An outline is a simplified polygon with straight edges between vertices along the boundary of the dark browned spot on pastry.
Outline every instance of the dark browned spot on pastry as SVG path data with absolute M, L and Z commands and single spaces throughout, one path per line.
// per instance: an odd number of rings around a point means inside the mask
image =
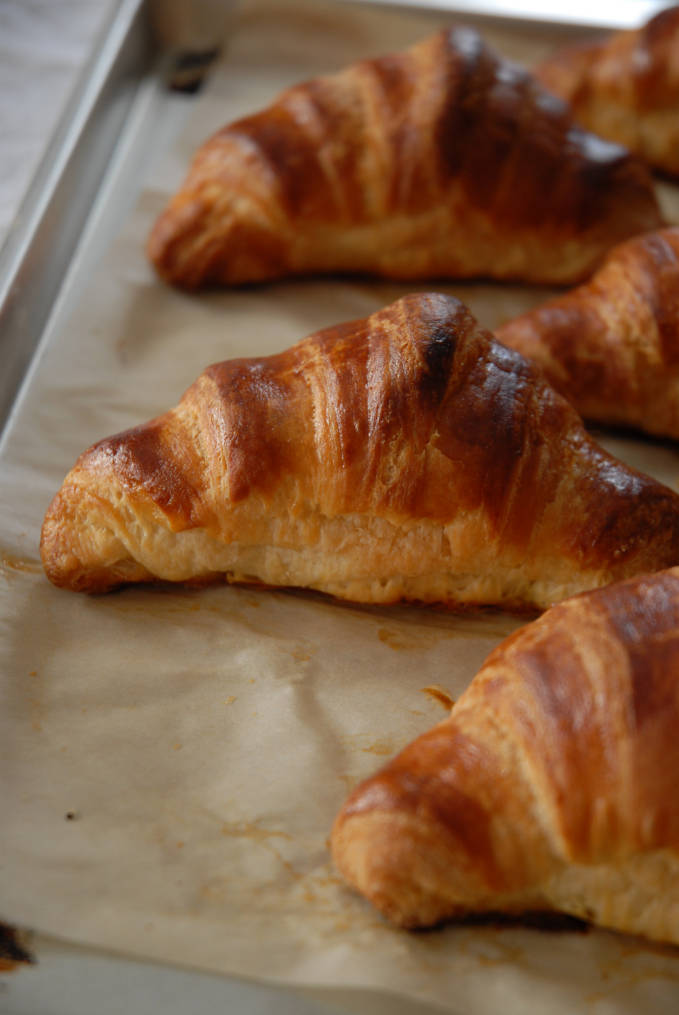
M 465 484 L 456 491 L 461 501 L 472 507 L 482 505 L 495 526 L 517 545 L 523 545 L 530 537 L 534 516 L 525 510 L 526 503 L 548 503 L 550 489 L 558 480 L 557 472 L 543 468 L 542 451 L 545 442 L 555 438 L 564 428 L 564 414 L 570 412 L 545 385 L 537 383 L 534 369 L 518 354 L 490 341 L 484 346 L 477 340 L 458 353 L 456 369 L 438 417 L 437 448 L 464 471 Z M 514 503 L 513 495 L 520 476 L 522 504 Z
M 447 387 L 450 369 L 456 348 L 456 336 L 451 327 L 441 322 L 435 328 L 425 348 L 425 359 L 427 370 L 423 377 L 423 382 L 430 391 L 436 402 L 440 401 Z
M 560 222 L 559 233 L 591 224 L 592 216 L 587 189 L 601 170 L 601 149 L 591 149 L 583 163 L 584 143 L 582 131 L 570 130 L 570 117 L 564 103 L 541 88 L 525 70 L 507 62 L 501 62 L 473 31 L 455 30 L 446 36 L 449 75 L 445 102 L 435 131 L 444 179 L 460 178 L 471 201 L 481 208 L 492 208 L 493 220 L 522 227 Z M 593 205 L 602 200 L 601 189 L 597 188 Z
M 526 71 L 496 57 L 471 30 L 455 30 L 441 37 L 447 60 L 446 96 L 435 132 L 443 179 L 459 178 L 472 202 L 482 208 L 491 208 L 494 220 L 521 227 L 550 224 L 560 234 L 580 233 L 609 220 L 611 209 L 623 193 L 628 196 L 628 211 L 638 230 L 658 223 L 658 214 L 645 167 L 622 147 L 602 140 L 574 125 L 564 103 L 544 90 Z M 632 221 L 624 214 L 619 225 L 619 236 L 630 235 Z
M 461 171 L 467 193 L 479 208 L 491 207 L 494 221 L 523 227 L 532 226 L 553 218 L 554 183 L 559 157 L 563 158 L 563 137 L 562 116 L 555 118 L 539 107 L 534 94 L 534 84 L 525 73 L 508 65 L 503 65 L 489 84 L 483 102 L 469 131 L 470 136 Z M 548 199 L 544 189 L 551 191 Z
M 338 490 L 344 490 L 343 510 L 359 510 L 360 504 L 412 512 L 422 489 L 423 452 L 430 435 L 435 410 L 447 385 L 450 363 L 456 343 L 455 327 L 459 319 L 469 324 L 457 301 L 440 296 L 410 297 L 373 315 L 368 322 L 354 322 L 316 334 L 308 343 L 314 376 L 324 378 L 314 417 L 317 446 L 322 449 Z M 401 453 L 406 445 L 410 453 Z
M 469 145 L 481 141 L 486 123 L 481 123 L 484 98 L 495 74 L 497 62 L 476 32 L 466 29 L 455 29 L 440 35 L 440 47 L 445 77 L 444 100 L 435 130 L 435 145 L 439 155 L 442 174 L 445 180 L 455 177 L 462 171 Z M 479 193 L 483 193 L 499 171 L 496 164 L 487 166 L 478 185 Z

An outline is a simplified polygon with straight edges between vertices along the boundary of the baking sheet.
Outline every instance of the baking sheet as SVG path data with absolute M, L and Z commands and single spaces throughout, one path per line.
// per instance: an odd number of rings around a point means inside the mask
M 250 290 L 190 296 L 167 289 L 155 279 L 143 256 L 143 242 L 153 218 L 182 176 L 192 149 L 218 125 L 266 103 L 282 86 L 365 55 L 409 45 L 451 17 L 307 2 L 290 5 L 253 0 L 241 7 L 224 59 L 176 145 L 150 165 L 139 201 L 83 293 L 76 311 L 46 347 L 17 412 L 0 460 L 1 531 L 0 536 L 0 728 L 5 816 L 0 834 L 0 908 L 4 918 L 71 941 L 201 969 L 296 985 L 371 987 L 429 1001 L 457 1012 L 669 1012 L 679 1005 L 679 951 L 597 931 L 554 933 L 512 926 L 457 926 L 413 936 L 392 929 L 339 882 L 328 861 L 327 838 L 334 815 L 352 785 L 444 714 L 435 689 L 457 699 L 491 647 L 526 619 L 498 613 L 456 615 L 418 608 L 360 608 L 304 594 L 219 587 L 202 590 L 134 589 L 92 599 L 53 589 L 43 577 L 36 548 L 44 509 L 79 452 L 94 440 L 149 418 L 169 406 L 208 363 L 232 356 L 276 352 L 319 327 L 367 314 L 403 293 L 403 285 L 329 280 L 287 283 Z M 545 297 L 545 291 L 505 285 L 436 286 L 467 301 L 485 325 L 492 326 Z M 669 444 L 608 438 L 615 452 L 677 487 L 679 455 Z M 554 41 L 539 28 L 498 26 L 483 31 L 507 56 L 531 62 Z M 677 194 L 665 185 L 662 198 L 674 213 Z

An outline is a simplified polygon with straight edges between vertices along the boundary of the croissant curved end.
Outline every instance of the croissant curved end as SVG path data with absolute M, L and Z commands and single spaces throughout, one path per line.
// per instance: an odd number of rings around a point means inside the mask
M 152 576 L 141 564 L 130 556 L 123 544 L 110 529 L 92 523 L 90 518 L 86 524 L 78 524 L 78 515 L 89 508 L 88 498 L 78 498 L 73 504 L 66 486 L 53 499 L 44 518 L 40 542 L 40 553 L 47 576 L 54 585 L 76 591 L 103 593 L 126 583 L 149 580 Z
M 679 567 L 619 582 L 569 599 L 511 635 L 491 652 L 448 718 L 421 735 L 351 793 L 334 823 L 331 845 L 336 866 L 348 882 L 397 923 L 407 927 L 426 926 L 465 914 L 558 912 L 623 932 L 679 945 L 679 812 L 676 789 L 679 766 Z
M 284 276 L 289 269 L 285 252 L 284 237 L 276 234 L 272 226 L 251 213 L 248 201 L 235 191 L 226 190 L 218 196 L 213 196 L 211 188 L 199 184 L 192 186 L 190 175 L 185 188 L 176 195 L 155 222 L 147 239 L 146 253 L 161 279 L 173 285 L 189 290 L 213 284 L 241 285 L 258 283 Z
M 440 848 L 438 855 L 432 854 L 432 842 L 439 842 L 435 829 L 428 829 L 413 815 L 394 815 L 392 821 L 386 820 L 384 811 L 363 814 L 340 814 L 336 820 L 331 837 L 333 860 L 337 869 L 346 881 L 365 897 L 393 923 L 406 929 L 434 926 L 446 920 L 464 915 L 470 911 L 464 897 L 469 893 L 469 880 L 475 885 L 476 879 L 468 869 L 465 873 L 459 857 Z M 447 889 L 445 898 L 440 892 L 443 873 Z
M 204 200 L 194 195 L 187 197 L 181 195 L 158 218 L 149 235 L 146 248 L 148 257 L 163 280 L 189 290 L 196 288 L 203 283 L 207 274 L 206 264 L 210 259 L 209 209 Z

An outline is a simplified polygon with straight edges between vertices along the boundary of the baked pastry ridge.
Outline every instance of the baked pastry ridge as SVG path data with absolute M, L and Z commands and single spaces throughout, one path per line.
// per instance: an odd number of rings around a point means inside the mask
M 544 86 L 567 102 L 578 122 L 601 136 L 621 144 L 643 157 L 653 167 L 671 175 L 679 175 L 679 120 L 676 113 L 679 103 L 679 7 L 675 6 L 659 12 L 638 29 L 615 32 L 601 39 L 563 47 L 534 68 L 534 73 Z
M 413 294 L 363 319 L 322 330 L 272 357 L 230 360 L 207 368 L 172 410 L 152 421 L 97 443 L 80 457 L 47 511 L 40 548 L 47 575 L 57 585 L 96 593 L 129 582 L 156 580 L 187 582 L 219 580 L 305 587 L 359 602 L 415 601 L 543 608 L 559 598 L 632 574 L 667 567 L 679 559 L 679 494 L 617 461 L 588 437 L 577 414 L 524 358 L 497 342 L 458 300 L 437 294 Z
M 644 234 L 622 243 L 611 250 L 601 268 L 584 284 L 544 303 L 495 329 L 499 340 L 538 364 L 551 384 L 589 421 L 639 429 L 654 435 L 679 439 L 679 226 Z
M 631 579 L 562 602 L 509 637 L 493 651 L 445 720 L 421 736 L 349 796 L 333 825 L 332 846 L 335 863 L 348 882 L 397 924 L 414 929 L 475 913 L 561 912 L 621 931 L 679 945 L 679 568 Z
M 649 173 L 639 159 L 576 126 L 565 104 L 545 91 L 528 72 L 499 58 L 472 29 L 454 27 L 399 53 L 358 62 L 337 73 L 308 81 L 283 91 L 268 108 L 223 127 L 198 150 L 185 180 L 153 226 L 148 243 L 149 257 L 164 280 L 188 288 L 211 284 L 235 285 L 306 274 L 349 272 L 404 279 L 488 277 L 569 284 L 588 276 L 611 244 L 662 224 Z

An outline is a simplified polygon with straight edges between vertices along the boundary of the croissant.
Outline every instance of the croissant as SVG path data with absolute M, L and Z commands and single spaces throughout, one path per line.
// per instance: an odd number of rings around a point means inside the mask
M 647 167 L 619 147 L 603 141 L 575 126 L 565 105 L 545 92 L 526 71 L 500 60 L 472 30 L 457 28 L 436 35 L 403 52 L 354 64 L 339 73 L 311 80 L 283 92 L 269 108 L 224 127 L 199 149 L 186 179 L 152 229 L 147 251 L 161 277 L 182 287 L 257 282 L 298 274 L 352 272 L 401 279 L 488 277 L 569 284 L 588 276 L 609 246 L 627 237 L 662 224 Z
M 492 652 L 446 720 L 427 731 L 351 794 L 335 821 L 331 841 L 335 863 L 346 880 L 396 923 L 412 929 L 475 913 L 561 912 L 621 931 L 679 944 L 679 568 L 647 577 L 637 577 L 563 601 L 509 637 Z
M 639 154 L 652 166 L 672 175 L 679 173 L 679 8 L 673 7 L 660 12 L 639 29 L 619 31 L 597 41 L 564 47 L 534 68 L 534 73 L 544 86 L 567 102 L 577 120 L 586 128 Z
M 598 272 L 588 282 L 504 324 L 495 331 L 500 341 L 538 363 L 549 381 L 588 420 L 644 430 L 651 434 L 679 439 L 679 228 L 669 228 L 626 241 L 612 250 Z
M 47 511 L 40 546 L 47 575 L 56 585 L 96 592 L 127 582 L 157 579 L 182 582 L 213 579 L 312 588 L 344 599 L 366 602 L 500 603 L 541 608 L 576 591 L 679 561 L 679 494 L 615 460 L 588 437 L 576 412 L 543 381 L 535 367 L 494 340 L 459 301 L 439 294 L 408 296 L 364 319 L 321 331 L 276 356 L 229 361 L 207 368 L 174 409 L 147 424 L 100 442 L 81 456 Z

